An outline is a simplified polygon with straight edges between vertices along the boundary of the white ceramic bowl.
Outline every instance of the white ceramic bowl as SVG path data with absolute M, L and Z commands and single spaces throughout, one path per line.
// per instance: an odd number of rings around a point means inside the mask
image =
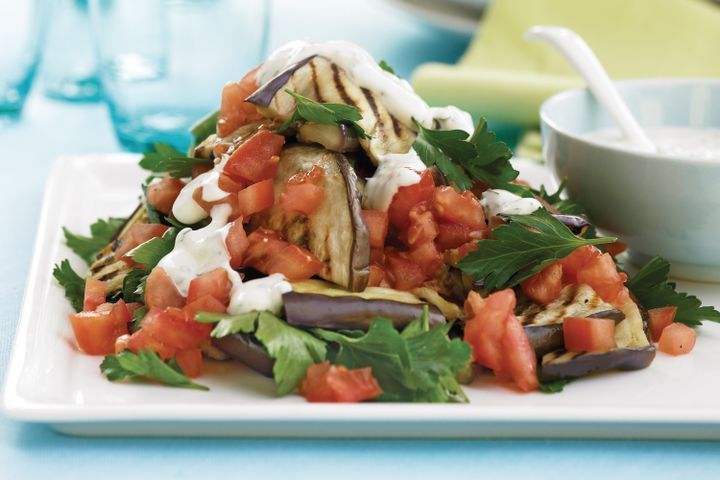
M 671 262 L 673 276 L 702 281 L 720 282 L 720 161 L 687 159 L 640 153 L 582 138 L 588 132 L 614 126 L 609 117 L 585 88 L 558 93 L 542 105 L 540 112 L 545 158 L 557 179 L 568 178 L 568 196 L 585 206 L 591 219 L 604 232 L 618 237 L 629 245 L 629 259 L 638 266 L 657 254 Z M 663 126 L 720 128 L 720 79 L 649 79 L 617 82 L 618 89 L 641 125 L 645 127 Z

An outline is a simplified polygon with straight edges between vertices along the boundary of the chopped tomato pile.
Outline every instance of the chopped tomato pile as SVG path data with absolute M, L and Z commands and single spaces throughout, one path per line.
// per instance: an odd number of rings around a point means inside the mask
M 380 395 L 382 391 L 370 368 L 348 369 L 341 365 L 332 365 L 327 361 L 311 365 L 308 369 L 306 374 L 299 384 L 299 393 L 310 402 L 329 402 L 352 403 L 374 399 Z

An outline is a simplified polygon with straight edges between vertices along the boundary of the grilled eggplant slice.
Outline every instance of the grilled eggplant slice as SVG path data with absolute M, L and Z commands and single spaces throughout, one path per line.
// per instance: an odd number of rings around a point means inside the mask
M 149 219 L 147 213 L 144 203 L 141 203 L 118 231 L 115 236 L 105 248 L 98 254 L 97 258 L 90 267 L 90 278 L 106 282 L 107 293 L 108 297 L 122 290 L 123 282 L 126 274 L 134 268 L 114 256 L 120 245 L 119 240 L 135 224 L 149 223 Z
M 546 382 L 567 378 L 584 376 L 592 373 L 610 370 L 638 370 L 648 367 L 652 362 L 656 353 L 655 346 L 649 345 L 644 347 L 628 348 L 618 348 L 602 353 L 569 352 L 560 350 L 546 354 L 543 358 L 540 380 Z
M 258 215 L 252 220 L 251 228 L 264 227 L 281 232 L 287 240 L 311 251 L 324 265 L 320 277 L 352 291 L 361 291 L 365 289 L 369 276 L 369 262 L 370 250 L 368 230 L 361 213 L 361 195 L 362 184 L 345 157 L 341 154 L 320 148 L 305 146 L 291 146 L 283 149 L 274 183 L 276 200 L 275 206 L 265 213 Z M 324 178 L 321 185 L 325 193 L 324 201 L 318 209 L 309 216 L 288 212 L 278 206 L 278 200 L 285 187 L 287 180 L 294 174 L 310 170 L 314 166 L 324 169 Z
M 274 360 L 261 345 L 248 335 L 242 333 L 216 339 L 213 339 L 212 345 L 220 350 L 230 357 L 243 363 L 264 376 L 272 378 L 273 374 Z
M 291 75 L 282 78 L 288 78 L 281 89 L 277 84 L 272 87 L 277 91 L 268 104 L 267 98 L 258 99 L 253 95 L 247 100 L 255 102 L 269 117 L 281 120 L 287 119 L 295 109 L 295 101 L 284 89 L 290 90 L 317 101 L 325 103 L 341 103 L 358 107 L 363 118 L 357 123 L 373 138 L 359 140 L 361 145 L 374 162 L 381 155 L 389 153 L 404 153 L 409 150 L 415 138 L 415 131 L 401 122 L 385 108 L 382 97 L 366 88 L 362 88 L 352 82 L 341 68 L 326 58 L 320 56 L 316 56 L 293 71 Z

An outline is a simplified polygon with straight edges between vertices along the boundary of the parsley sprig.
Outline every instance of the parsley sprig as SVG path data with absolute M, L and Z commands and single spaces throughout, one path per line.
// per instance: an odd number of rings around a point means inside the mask
M 437 166 L 453 186 L 461 191 L 471 189 L 474 181 L 481 182 L 496 188 L 501 188 L 518 193 L 526 188 L 511 183 L 520 173 L 513 168 L 509 161 L 512 156 L 512 152 L 505 143 L 496 141 L 496 135 L 488 129 L 485 119 L 481 118 L 472 136 L 461 130 L 438 130 L 425 127 L 413 119 L 418 134 L 413 147 L 423 162 L 428 166 Z
M 129 351 L 124 351 L 116 355 L 106 356 L 100 366 L 101 373 L 111 381 L 115 381 L 138 378 L 154 380 L 169 386 L 201 390 L 209 390 L 208 387 L 192 382 L 183 372 L 176 362 L 165 363 L 153 350 L 147 349 L 136 354 Z
M 555 193 L 549 193 L 543 184 L 539 190 L 533 190 L 532 192 L 536 195 L 541 198 L 556 209 L 562 214 L 569 215 L 584 215 L 586 212 L 583 206 L 572 200 L 562 198 L 562 194 L 566 187 L 566 179 L 563 179 Z
M 285 92 L 294 98 L 297 106 L 291 116 L 282 123 L 277 131 L 281 133 L 291 126 L 302 121 L 328 125 L 346 125 L 360 138 L 370 139 L 371 137 L 357 122 L 363 118 L 358 108 L 351 105 L 332 103 L 320 103 L 289 90 L 285 88 Z
M 78 235 L 63 227 L 63 232 L 65 237 L 66 243 L 70 249 L 82 258 L 87 264 L 91 264 L 95 260 L 97 253 L 101 251 L 115 236 L 126 220 L 125 218 L 111 217 L 107 219 L 99 219 L 90 226 L 91 236 Z
M 471 252 L 458 263 L 458 267 L 465 273 L 471 275 L 477 280 L 483 280 L 485 288 L 492 291 L 515 286 L 523 280 L 537 273 L 550 264 L 567 256 L 579 247 L 586 245 L 598 245 L 614 242 L 616 238 L 608 237 L 587 239 L 575 236 L 568 228 L 542 208 L 529 215 L 508 215 L 510 222 L 493 229 L 493 238 L 479 241 L 476 250 Z
M 85 280 L 75 272 L 70 264 L 69 260 L 66 259 L 55 265 L 52 274 L 58 283 L 64 290 L 65 296 L 70 302 L 75 311 L 81 311 L 83 307 L 83 303 L 85 286 Z
M 676 290 L 676 284 L 668 281 L 668 277 L 670 266 L 668 262 L 660 257 L 654 257 L 627 282 L 627 286 L 643 307 L 647 309 L 658 308 L 668 306 L 677 306 L 675 321 L 694 327 L 701 325 L 702 320 L 720 322 L 720 312 L 711 306 L 703 306 L 700 300 L 695 296 Z
M 156 237 L 149 240 L 130 251 L 127 255 L 135 262 L 145 266 L 145 271 L 150 272 L 160 261 L 163 257 L 172 251 L 175 244 L 175 240 L 179 231 L 176 227 L 171 227 L 164 233 L 162 237 Z
M 169 144 L 159 142 L 153 144 L 153 148 L 145 153 L 139 163 L 140 167 L 151 172 L 156 175 L 161 175 L 167 173 L 172 177 L 179 178 L 190 177 L 192 174 L 192 166 L 199 164 L 212 164 L 212 161 L 207 159 L 188 157 L 177 150 Z

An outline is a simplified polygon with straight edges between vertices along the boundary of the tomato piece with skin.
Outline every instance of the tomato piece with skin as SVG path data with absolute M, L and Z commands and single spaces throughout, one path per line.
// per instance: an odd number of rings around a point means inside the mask
M 147 202 L 160 212 L 167 215 L 171 213 L 173 205 L 185 184 L 182 180 L 166 175 L 163 179 L 156 183 L 149 185 L 146 192 Z
M 249 245 L 244 260 L 244 265 L 249 266 L 263 272 L 267 269 L 267 265 L 270 259 L 283 249 L 287 243 L 280 237 L 279 233 L 272 230 L 262 228 L 258 228 L 248 236 L 248 241 Z
M 563 322 L 563 336 L 565 349 L 572 352 L 606 352 L 611 350 L 616 347 L 615 338 L 615 320 L 600 318 L 566 317 Z
M 289 281 L 296 281 L 308 279 L 318 274 L 323 269 L 323 264 L 317 257 L 307 250 L 301 247 L 286 242 L 286 245 L 275 254 L 269 258 L 265 266 L 265 270 L 260 270 L 269 275 L 275 273 L 282 273 Z
M 116 309 L 109 303 L 107 308 L 103 308 L 99 311 L 80 312 L 69 316 L 72 328 L 79 348 L 84 352 L 90 355 L 107 355 L 115 353 L 115 342 L 117 338 L 128 333 L 126 318 L 127 309 L 123 303 L 120 309 Z M 97 308 L 106 306 L 103 304 Z
M 197 313 L 204 312 L 223 313 L 227 313 L 227 305 L 211 295 L 203 295 L 188 303 L 184 308 L 184 310 L 190 319 L 194 319 Z
M 615 257 L 627 250 L 627 244 L 620 241 L 616 241 L 611 243 L 603 245 L 604 250 L 612 256 Z
M 465 225 L 449 223 L 438 223 L 438 234 L 435 241 L 440 250 L 445 250 L 457 248 L 467 243 L 483 239 L 485 230 L 483 229 L 473 229 Z
M 245 222 L 249 221 L 251 215 L 265 210 L 273 206 L 275 198 L 274 195 L 274 186 L 272 178 L 254 184 L 244 189 L 237 194 L 237 199 L 240 213 Z
M 162 360 L 168 360 L 174 357 L 176 352 L 176 349 L 164 344 L 153 337 L 143 328 L 130 335 L 125 344 L 127 350 L 138 354 L 140 351 L 149 349 L 155 352 Z M 152 317 L 149 313 L 146 317 L 146 319 Z
M 433 241 L 438 234 L 438 227 L 427 201 L 421 201 L 411 208 L 408 214 L 409 224 L 407 231 L 407 244 L 411 246 Z
M 219 176 L 218 181 L 218 187 L 222 190 L 229 193 L 237 193 L 244 189 L 247 185 L 244 181 L 235 179 L 223 171 Z
M 252 183 L 274 178 L 276 173 L 279 160 L 279 155 L 285 142 L 285 137 L 267 130 L 259 130 L 237 147 L 230 155 L 222 171 L 235 179 L 242 180 Z
M 505 321 L 505 331 L 502 342 L 503 366 L 503 370 L 523 392 L 529 392 L 537 389 L 539 385 L 537 373 L 537 358 L 524 329 L 522 325 L 515 315 L 509 314 Z
M 309 402 L 321 402 L 354 403 L 373 399 L 379 396 L 382 392 L 381 388 L 372 374 L 371 368 L 367 367 L 363 368 L 349 369 L 341 365 L 332 365 L 327 361 L 318 364 L 314 364 L 309 367 L 305 376 L 299 384 L 299 393 Z
M 447 186 L 439 186 L 434 189 L 431 202 L 433 210 L 436 216 L 440 221 L 464 225 L 472 229 L 485 229 L 487 225 L 482 207 L 478 199 L 469 191 L 458 193 L 454 188 Z
M 587 264 L 592 259 L 599 256 L 603 253 L 594 246 L 587 245 L 578 248 L 568 256 L 558 262 L 563 266 L 563 279 L 564 283 L 577 284 L 578 282 L 577 275 L 581 268 Z
M 186 302 L 191 303 L 202 296 L 211 295 L 226 306 L 229 304 L 232 285 L 227 272 L 225 269 L 218 267 L 195 278 L 189 284 Z
M 477 299 L 467 300 L 472 310 L 472 317 L 466 322 L 464 334 L 464 341 L 472 346 L 474 360 L 479 364 L 491 369 L 498 376 L 503 375 L 503 340 L 507 324 L 506 319 L 513 313 L 516 303 L 514 291 L 510 289 L 505 289 L 491 294 L 480 303 Z
M 524 294 L 534 301 L 542 305 L 546 305 L 558 298 L 563 286 L 562 284 L 563 272 L 562 266 L 558 263 L 554 263 L 544 269 L 535 275 L 521 282 L 521 287 Z
M 234 269 L 239 269 L 242 265 L 244 256 L 249 246 L 249 242 L 241 219 L 237 219 L 230 225 L 225 241 L 226 247 L 230 256 L 230 266 Z
M 658 348 L 661 352 L 673 355 L 680 355 L 690 353 L 695 345 L 697 336 L 695 330 L 682 323 L 674 323 L 664 328 L 660 336 L 658 344 Z
M 669 306 L 667 307 L 657 308 L 648 310 L 648 326 L 651 333 L 652 342 L 658 342 L 663 330 L 668 326 L 673 323 L 677 310 L 677 306 Z
M 230 134 L 243 125 L 262 118 L 255 105 L 244 100 L 258 88 L 256 76 L 259 66 L 244 76 L 240 82 L 231 82 L 226 84 L 222 91 L 220 112 L 216 128 L 218 137 L 224 137 Z
M 125 256 L 127 252 L 148 241 L 153 238 L 160 237 L 168 230 L 167 226 L 160 224 L 147 224 L 139 223 L 137 224 L 133 224 L 128 231 L 119 238 L 119 245 L 115 252 L 115 258 L 119 259 Z
M 200 376 L 202 368 L 202 351 L 198 348 L 192 348 L 178 351 L 175 355 L 175 359 L 185 375 L 190 378 L 195 378 Z
M 369 235 L 369 240 L 371 248 L 384 248 L 386 238 L 388 232 L 389 220 L 387 212 L 376 210 L 362 210 L 362 215 L 368 229 Z
M 420 287 L 427 278 L 421 266 L 403 257 L 396 252 L 386 253 L 386 272 L 389 279 L 394 288 L 405 291 Z
M 411 208 L 421 201 L 427 200 L 432 196 L 434 185 L 432 174 L 428 169 L 421 174 L 419 183 L 407 186 L 399 187 L 392 200 L 388 210 L 388 214 L 390 223 L 401 230 L 405 230 L 409 225 L 409 213 Z
M 179 308 L 184 306 L 186 302 L 185 299 L 162 267 L 155 267 L 148 276 L 145 289 L 145 305 L 149 308 L 158 308 L 163 309 L 167 307 L 175 307 Z
M 285 191 L 280 194 L 279 201 L 279 207 L 288 212 L 295 213 L 299 213 L 307 216 L 310 215 L 323 203 L 325 196 L 324 190 L 320 187 L 311 183 L 293 184 L 288 183 L 285 188 Z
M 106 283 L 96 279 L 88 278 L 85 283 L 83 306 L 83 311 L 93 311 L 106 301 Z
M 408 256 L 411 261 L 420 266 L 427 277 L 431 277 L 443 264 L 443 256 L 432 241 L 427 241 L 413 247 L 408 253 Z
M 143 320 L 141 331 L 145 331 L 153 338 L 161 343 L 177 350 L 184 350 L 190 348 L 196 347 L 199 343 L 208 338 L 213 327 L 211 324 L 205 324 L 197 322 L 192 318 L 182 309 L 171 307 L 153 315 L 149 315 Z
M 627 275 L 622 272 L 618 272 L 615 263 L 610 254 L 606 253 L 599 256 L 589 259 L 580 269 L 577 273 L 577 280 L 578 284 L 587 284 L 605 301 L 615 306 L 622 306 L 629 300 L 629 290 L 623 285 L 627 279 Z

